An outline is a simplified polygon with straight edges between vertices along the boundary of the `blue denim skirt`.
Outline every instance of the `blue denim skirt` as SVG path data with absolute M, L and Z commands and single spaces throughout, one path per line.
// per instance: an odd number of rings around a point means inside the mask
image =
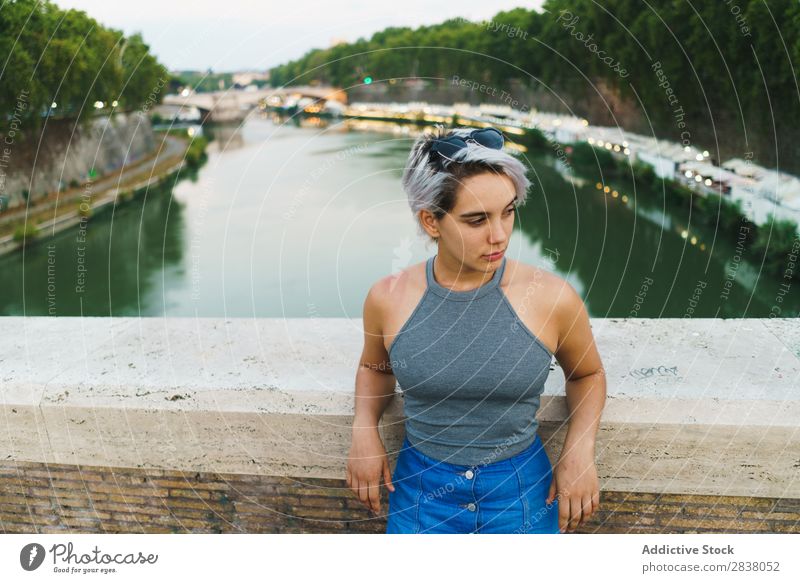
M 423 454 L 405 439 L 392 476 L 395 491 L 388 494 L 389 510 L 386 534 L 415 533 L 558 534 L 558 500 L 545 504 L 553 474 L 553 468 L 538 434 L 530 447 L 513 457 L 491 463 L 473 466 L 457 465 L 433 459 Z

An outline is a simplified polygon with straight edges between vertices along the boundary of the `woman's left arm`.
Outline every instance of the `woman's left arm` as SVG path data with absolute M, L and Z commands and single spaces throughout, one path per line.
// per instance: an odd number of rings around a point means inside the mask
M 551 502 L 557 494 L 559 502 L 559 527 L 562 532 L 571 532 L 588 520 L 599 507 L 599 483 L 595 462 L 595 440 L 606 397 L 606 384 L 605 373 L 591 330 L 588 314 L 582 299 L 568 282 L 564 282 L 557 294 L 558 298 L 554 314 L 558 321 L 559 339 L 555 354 L 566 378 L 566 399 L 569 412 L 568 429 L 561 454 L 554 468 L 554 474 L 547 502 Z

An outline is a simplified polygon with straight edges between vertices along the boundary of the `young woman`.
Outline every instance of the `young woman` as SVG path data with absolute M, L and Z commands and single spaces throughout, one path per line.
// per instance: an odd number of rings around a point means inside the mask
M 517 207 L 525 202 L 529 184 L 524 164 L 503 150 L 503 134 L 494 128 L 440 130 L 418 138 L 412 148 L 402 181 L 421 233 L 437 243 L 437 255 L 372 285 L 365 301 L 363 317 L 365 342 L 356 381 L 352 442 L 346 473 L 347 484 L 370 511 L 379 512 L 381 478 L 389 492 L 388 533 L 553 533 L 573 531 L 599 508 L 599 488 L 594 458 L 596 434 L 606 394 L 605 377 L 583 302 L 574 289 L 558 276 L 506 257 Z M 569 418 L 563 450 L 554 469 L 537 432 L 536 415 L 553 356 L 564 371 Z M 377 425 L 395 390 L 396 380 L 404 393 L 405 438 L 392 476 Z

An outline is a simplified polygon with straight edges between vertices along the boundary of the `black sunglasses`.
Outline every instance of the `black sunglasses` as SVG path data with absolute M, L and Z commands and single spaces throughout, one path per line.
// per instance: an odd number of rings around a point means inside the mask
M 438 159 L 441 167 L 443 165 L 442 158 L 452 161 L 452 156 L 460 150 L 467 147 L 467 142 L 471 141 L 488 148 L 499 150 L 503 148 L 504 142 L 503 134 L 498 130 L 491 127 L 471 131 L 469 134 L 462 136 L 451 136 L 446 138 L 434 140 L 429 152 L 430 159 Z

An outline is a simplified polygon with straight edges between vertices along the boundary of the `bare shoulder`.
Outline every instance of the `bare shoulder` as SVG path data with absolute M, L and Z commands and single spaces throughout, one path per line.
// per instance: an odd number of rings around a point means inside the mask
M 560 361 L 564 357 L 564 341 L 569 336 L 575 337 L 574 331 L 588 329 L 588 316 L 581 296 L 567 280 L 545 269 L 517 261 L 508 260 L 502 284 L 507 291 L 509 301 L 522 320 Z
M 425 287 L 424 261 L 409 266 L 394 273 L 382 277 L 371 286 L 365 302 L 365 311 L 368 303 L 371 308 L 383 314 L 391 313 L 391 308 L 401 306 L 408 300 L 409 296 L 414 296 Z
M 387 301 L 399 300 L 409 288 L 418 287 L 420 283 L 424 283 L 424 262 L 419 262 L 381 278 L 372 286 L 371 290 L 380 300 Z
M 508 258 L 506 270 L 508 274 L 508 286 L 514 295 L 528 298 L 535 297 L 537 304 L 552 314 L 560 314 L 566 316 L 579 310 L 583 303 L 579 294 L 569 282 L 560 276 L 546 269 Z
M 541 295 L 548 296 L 561 290 L 566 285 L 570 285 L 563 278 L 545 269 L 516 260 L 512 259 L 507 259 L 507 263 L 505 273 L 509 275 L 504 276 L 504 281 L 507 277 L 508 286 L 523 290 L 527 289 L 531 292 L 536 289 Z

